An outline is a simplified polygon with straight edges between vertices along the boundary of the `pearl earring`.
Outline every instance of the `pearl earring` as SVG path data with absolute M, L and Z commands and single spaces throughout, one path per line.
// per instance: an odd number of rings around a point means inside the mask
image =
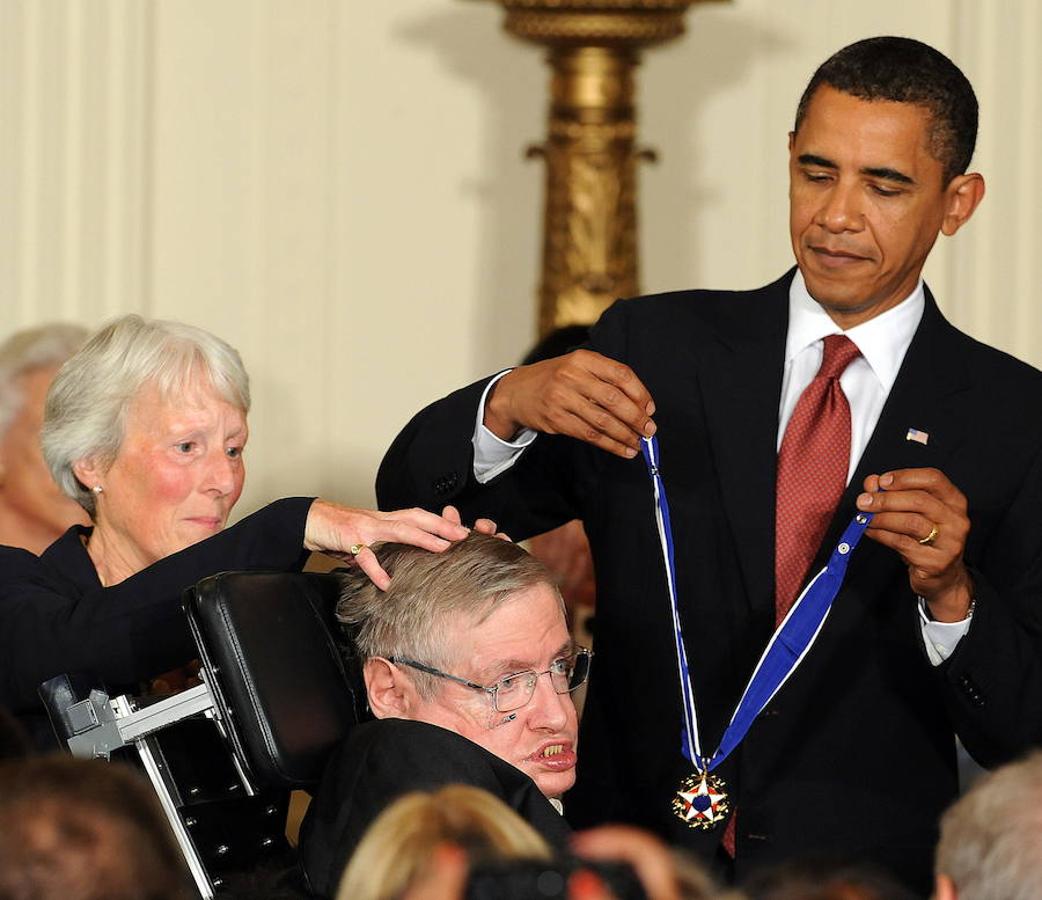
M 91 491 L 95 494 L 101 494 L 103 491 L 103 487 L 100 485 L 96 485 L 91 488 Z

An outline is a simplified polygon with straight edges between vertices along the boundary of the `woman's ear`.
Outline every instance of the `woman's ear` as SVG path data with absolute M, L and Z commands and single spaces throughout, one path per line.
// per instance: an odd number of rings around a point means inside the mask
M 77 460 L 72 465 L 72 469 L 73 473 L 77 479 L 85 488 L 89 490 L 96 486 L 101 484 L 104 473 L 96 458 L 92 456 Z
M 397 667 L 384 657 L 372 657 L 364 663 L 363 673 L 370 708 L 376 718 L 394 718 L 409 719 L 417 697 L 413 682 Z

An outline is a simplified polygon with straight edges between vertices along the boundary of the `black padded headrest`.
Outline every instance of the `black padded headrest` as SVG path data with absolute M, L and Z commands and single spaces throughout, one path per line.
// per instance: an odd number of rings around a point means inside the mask
M 351 648 L 344 648 L 333 613 L 341 582 L 336 574 L 300 573 L 230 572 L 209 577 L 184 593 L 185 610 L 226 731 L 248 775 L 256 786 L 307 787 L 319 781 L 328 753 L 365 714 L 366 698 L 360 671 L 352 663 Z

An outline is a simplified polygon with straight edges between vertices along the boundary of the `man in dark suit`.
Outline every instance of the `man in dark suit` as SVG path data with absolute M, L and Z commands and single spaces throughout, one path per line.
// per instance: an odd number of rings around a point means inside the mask
M 919 274 L 938 234 L 952 235 L 970 218 L 984 194 L 983 178 L 967 171 L 976 136 L 977 102 L 963 74 L 943 54 L 908 38 L 874 38 L 842 49 L 818 69 L 803 95 L 790 139 L 790 228 L 797 269 L 759 290 L 735 293 L 691 291 L 616 303 L 594 328 L 588 350 L 503 374 L 452 394 L 420 413 L 394 442 L 376 484 L 382 506 L 458 504 L 469 514 L 491 515 L 517 539 L 582 517 L 593 547 L 598 586 L 595 666 L 582 725 L 583 760 L 567 806 L 574 825 L 619 818 L 645 826 L 743 875 L 754 868 L 810 853 L 874 859 L 926 893 L 938 814 L 957 792 L 954 735 L 986 766 L 1008 759 L 1042 736 L 1042 374 L 958 332 L 944 319 Z M 705 752 L 712 753 L 775 626 L 858 510 L 875 514 L 815 644 L 718 771 L 738 809 L 734 819 L 709 831 L 694 830 L 672 810 L 678 785 L 693 767 L 680 753 L 682 714 L 674 639 L 648 472 L 637 457 L 640 438 L 657 432 L 676 542 L 678 605 Z

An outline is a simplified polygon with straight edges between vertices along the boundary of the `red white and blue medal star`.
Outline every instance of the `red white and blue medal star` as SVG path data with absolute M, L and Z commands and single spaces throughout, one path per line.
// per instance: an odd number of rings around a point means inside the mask
M 721 779 L 705 772 L 700 772 L 685 778 L 672 801 L 672 807 L 675 815 L 691 827 L 709 830 L 726 819 L 730 811 L 730 804 Z

